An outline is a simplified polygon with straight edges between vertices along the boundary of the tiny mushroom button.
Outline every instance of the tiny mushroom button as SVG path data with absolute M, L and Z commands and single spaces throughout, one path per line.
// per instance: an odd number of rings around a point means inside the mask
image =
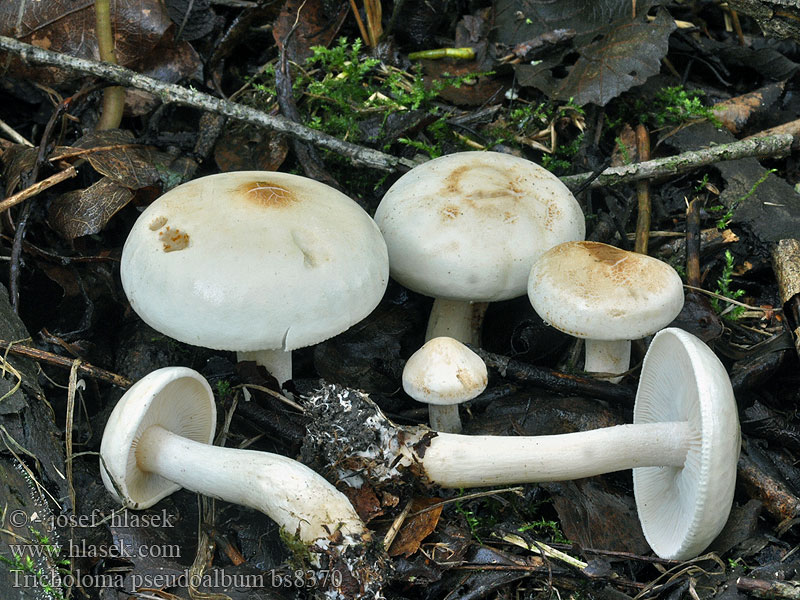
M 409 358 L 403 371 L 402 379 L 404 391 L 415 400 L 429 404 L 430 427 L 435 430 L 452 433 L 460 433 L 462 428 L 457 405 L 477 397 L 486 387 L 488 380 L 486 365 L 478 355 L 457 340 L 447 337 L 438 337 L 430 340 Z
M 264 365 L 281 383 L 291 378 L 291 350 L 314 344 L 340 333 L 369 314 L 380 301 L 388 280 L 388 254 L 380 232 L 370 217 L 350 198 L 319 182 L 292 174 L 253 171 L 224 173 L 186 182 L 163 195 L 144 211 L 133 227 L 123 249 L 121 268 L 122 284 L 135 312 L 153 328 L 183 342 L 221 350 L 233 350 Z
M 392 277 L 411 290 L 436 298 L 430 317 L 426 339 L 446 335 L 464 342 L 479 343 L 474 334 L 473 304 L 510 299 L 524 295 L 531 265 L 544 251 L 561 242 L 583 239 L 585 232 L 584 216 L 576 200 L 559 179 L 540 166 L 521 158 L 494 152 L 464 152 L 444 156 L 422 164 L 402 176 L 385 194 L 374 216 L 387 242 Z
M 628 370 L 630 357 L 630 341 L 650 335 L 667 326 L 680 313 L 684 300 L 682 281 L 676 271 L 666 263 L 645 255 L 631 252 L 598 242 L 578 241 L 557 245 L 544 254 L 531 269 L 528 287 L 528 294 L 533 307 L 542 319 L 561 331 L 586 340 L 585 367 L 586 372 L 621 374 Z

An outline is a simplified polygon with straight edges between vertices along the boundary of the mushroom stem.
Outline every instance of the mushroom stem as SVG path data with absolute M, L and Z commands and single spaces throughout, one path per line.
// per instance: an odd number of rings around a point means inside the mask
M 629 340 L 615 340 L 611 341 L 605 340 L 585 339 L 585 371 L 592 373 L 599 373 L 622 374 L 628 370 L 630 361 L 631 344 Z M 623 377 L 610 378 L 611 383 L 618 383 Z
M 521 483 L 546 482 L 568 480 L 639 467 L 683 467 L 689 448 L 695 437 L 686 421 L 623 425 L 576 433 L 544 436 L 473 436 L 439 433 L 424 450 L 424 457 L 411 450 L 414 456 L 406 456 L 421 463 L 428 479 L 434 484 L 447 488 L 475 487 Z M 407 445 L 406 452 L 414 446 Z
M 266 514 L 290 533 L 297 533 L 306 544 L 329 536 L 337 530 L 346 535 L 357 534 L 364 538 L 368 533 L 363 523 L 346 497 L 322 477 L 301 463 L 282 456 L 263 452 L 220 447 L 194 441 L 171 432 L 161 426 L 153 425 L 144 431 L 136 447 L 136 460 L 140 469 L 157 474 L 168 480 L 198 493 L 256 509 Z
M 445 405 L 439 405 L 429 404 L 429 421 L 431 429 L 441 432 L 446 432 L 458 434 L 462 431 L 462 424 L 459 414 L 459 404 Z
M 277 380 L 280 385 L 292 379 L 292 352 L 278 349 L 276 350 L 237 351 L 237 359 L 240 361 L 253 361 L 262 366 Z
M 484 302 L 471 302 L 436 298 L 431 311 L 426 332 L 425 342 L 437 337 L 451 337 L 463 343 L 480 347 L 481 335 L 481 327 L 488 303 Z

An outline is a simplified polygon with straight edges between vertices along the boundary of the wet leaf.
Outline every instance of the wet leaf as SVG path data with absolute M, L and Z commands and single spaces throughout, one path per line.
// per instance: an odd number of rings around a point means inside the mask
M 5 181 L 5 189 L 6 195 L 11 195 L 17 188 L 20 184 L 24 173 L 32 171 L 38 152 L 38 148 L 25 146 L 20 144 L 14 144 L 5 151 L 2 156 L 2 160 L 4 165 L 3 174 Z
M 70 192 L 61 196 L 52 203 L 49 210 L 49 221 L 52 227 L 67 240 L 96 233 L 102 230 L 114 214 L 126 205 L 133 197 L 133 193 L 127 188 L 105 176 L 87 189 Z
M 178 30 L 176 35 L 179 40 L 197 40 L 209 34 L 214 28 L 215 14 L 211 8 L 209 0 L 165 0 L 167 11 L 170 17 L 177 26 Z
M 364 523 L 367 523 L 376 517 L 384 513 L 379 500 L 372 487 L 368 485 L 363 485 L 359 488 L 346 487 L 343 491 Z
M 107 130 L 103 131 L 90 132 L 74 143 L 73 148 L 81 149 L 103 148 L 103 149 L 83 155 L 96 171 L 124 186 L 135 190 L 155 184 L 160 180 L 158 172 L 154 164 L 155 158 L 151 149 L 137 144 L 132 133 L 125 130 Z
M 632 87 L 643 84 L 651 76 L 658 73 L 662 59 L 667 53 L 669 36 L 676 26 L 666 12 L 661 11 L 653 22 L 648 23 L 644 18 L 635 20 L 617 21 L 603 31 L 596 34 L 588 45 L 578 48 L 579 57 L 563 79 L 555 78 L 551 71 L 528 65 L 517 66 L 517 75 L 521 84 L 536 87 L 553 98 L 564 100 L 572 100 L 579 105 L 591 103 L 603 106 Z
M 285 136 L 262 129 L 248 128 L 244 130 L 235 128 L 226 128 L 223 132 L 214 148 L 214 158 L 216 163 L 222 171 L 252 170 L 275 171 L 282 165 L 288 153 L 288 144 Z
M 419 548 L 422 541 L 436 529 L 443 508 L 441 505 L 416 515 L 414 513 L 433 505 L 441 502 L 440 498 L 420 498 L 413 499 L 409 515 L 414 515 L 408 517 L 388 551 L 390 556 L 396 556 L 403 555 L 407 557 L 415 553 Z
M 348 3 L 327 3 L 322 0 L 287 0 L 284 5 L 279 16 L 274 25 L 273 36 L 277 45 L 281 48 L 286 41 L 287 55 L 290 60 L 300 63 L 312 55 L 312 46 L 323 46 L 327 47 L 336 36 L 350 9 Z M 336 6 L 336 12 L 329 12 L 325 9 L 330 5 Z
M 14 37 L 24 42 L 77 57 L 98 60 L 99 54 L 94 28 L 95 24 L 94 2 L 90 0 L 78 0 L 70 2 L 15 0 L 0 1 L 0 34 Z M 164 6 L 159 0 L 117 0 L 111 3 L 112 29 L 115 35 L 115 49 L 118 63 L 124 66 L 132 66 L 153 50 L 171 26 L 171 22 Z M 52 85 L 57 85 L 74 81 L 75 74 L 50 67 L 31 67 L 17 59 L 9 59 L 7 64 L 3 60 L 0 71 L 22 78 L 28 78 Z

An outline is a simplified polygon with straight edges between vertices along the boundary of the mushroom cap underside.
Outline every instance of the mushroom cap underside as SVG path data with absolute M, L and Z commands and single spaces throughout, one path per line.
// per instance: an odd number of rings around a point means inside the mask
M 726 370 L 714 353 L 698 338 L 678 328 L 666 328 L 654 337 L 644 361 L 634 411 L 634 423 L 688 421 L 692 433 L 684 467 L 646 467 L 633 469 L 634 490 L 639 516 L 647 542 L 661 558 L 686 559 L 697 556 L 712 542 L 726 523 L 733 500 L 740 443 L 740 432 L 736 402 Z
M 106 488 L 125 506 L 137 509 L 147 508 L 178 490 L 180 486 L 158 475 L 142 471 L 137 464 L 136 451 L 141 434 L 150 426 L 158 425 L 176 434 L 201 443 L 212 444 L 216 423 L 216 408 L 212 391 L 204 378 L 194 370 L 183 367 L 166 367 L 152 372 L 133 385 L 118 402 L 108 419 L 100 447 L 101 476 Z

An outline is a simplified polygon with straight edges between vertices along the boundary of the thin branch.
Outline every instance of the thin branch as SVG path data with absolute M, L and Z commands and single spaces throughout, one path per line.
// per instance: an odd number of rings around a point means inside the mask
M 0 213 L 49 188 L 65 180 L 77 176 L 77 171 L 74 166 L 69 166 L 68 168 L 34 184 L 19 192 L 0 201 Z
M 699 150 L 690 151 L 673 156 L 607 169 L 591 183 L 590 188 L 612 186 L 647 179 L 682 173 L 717 162 L 752 157 L 762 158 L 780 156 L 789 153 L 794 137 L 789 134 L 777 134 L 713 146 Z M 571 189 L 579 188 L 592 174 L 585 173 L 561 178 L 562 182 Z
M 0 350 L 15 355 L 33 359 L 37 361 L 45 362 L 66 368 L 73 368 L 75 363 L 75 359 L 68 358 L 32 347 L 19 344 L 15 342 L 4 340 L 0 340 Z M 82 375 L 105 381 L 126 389 L 131 386 L 132 382 L 128 379 L 122 376 L 81 361 L 77 368 Z
M 0 49 L 20 56 L 25 60 L 33 63 L 53 66 L 98 77 L 123 86 L 143 90 L 154 94 L 164 103 L 173 103 L 227 116 L 237 120 L 276 131 L 313 144 L 349 158 L 356 164 L 384 171 L 408 170 L 415 165 L 412 161 L 392 156 L 379 151 L 349 143 L 278 116 L 273 116 L 258 110 L 177 85 L 164 83 L 123 67 L 69 56 L 20 42 L 10 37 L 0 36 Z

